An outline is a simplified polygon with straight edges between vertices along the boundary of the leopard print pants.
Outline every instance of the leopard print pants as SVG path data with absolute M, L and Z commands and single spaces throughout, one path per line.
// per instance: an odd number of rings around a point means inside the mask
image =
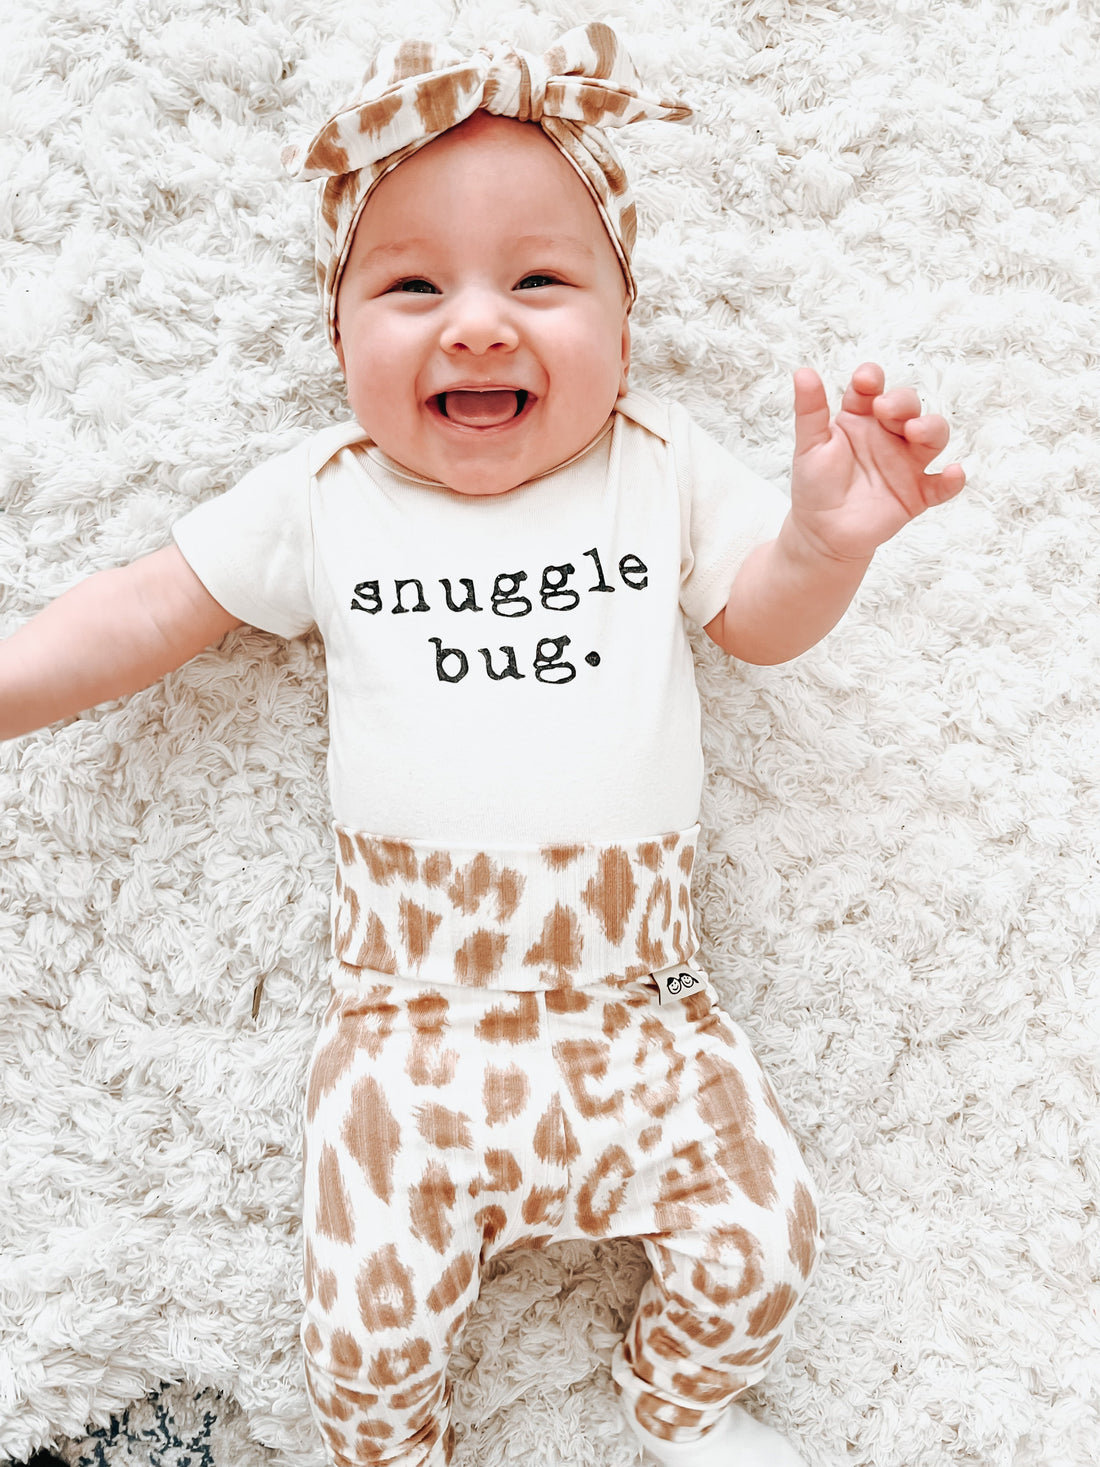
M 313 1056 L 305 1108 L 304 1230 L 306 1311 L 302 1331 L 310 1398 L 332 1463 L 441 1467 L 452 1459 L 447 1365 L 489 1260 L 504 1251 L 570 1240 L 639 1237 L 653 1270 L 625 1336 L 611 1357 L 612 1376 L 625 1404 L 650 1431 L 671 1441 L 698 1438 L 717 1422 L 728 1403 L 764 1375 L 811 1275 L 819 1240 L 813 1184 L 774 1092 L 739 1028 L 715 1006 L 707 976 L 687 958 L 641 972 L 624 954 L 675 948 L 675 913 L 680 912 L 682 945 L 695 949 L 690 920 L 671 891 L 654 902 L 652 876 L 669 864 L 624 847 L 616 881 L 639 888 L 633 905 L 608 895 L 607 847 L 573 847 L 588 882 L 577 880 L 571 914 L 578 964 L 562 970 L 563 940 L 548 938 L 540 872 L 541 852 L 430 852 L 405 844 L 409 857 L 370 872 L 356 858 L 341 867 L 335 919 L 375 934 L 374 954 L 438 956 L 428 976 L 334 961 L 332 997 Z M 487 906 L 482 916 L 491 924 L 519 889 L 511 916 L 497 922 L 515 953 L 544 952 L 534 964 L 490 965 L 466 919 L 440 948 L 423 935 L 449 927 L 444 907 Z M 586 969 L 585 952 L 603 952 L 613 909 L 618 973 Z M 431 890 L 444 893 L 434 930 L 422 907 Z M 469 871 L 478 855 L 495 869 L 496 881 Z M 663 848 L 681 871 L 684 840 Z M 483 955 L 480 967 L 460 960 L 461 944 Z M 425 884 L 427 859 L 448 876 Z

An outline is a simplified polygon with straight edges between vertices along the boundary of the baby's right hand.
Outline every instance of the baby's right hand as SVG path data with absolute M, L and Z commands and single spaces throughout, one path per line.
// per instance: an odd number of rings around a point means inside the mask
M 0 644 L 0 739 L 10 739 L 150 685 L 241 624 L 209 594 L 174 543 L 127 566 L 98 573 L 69 590 Z

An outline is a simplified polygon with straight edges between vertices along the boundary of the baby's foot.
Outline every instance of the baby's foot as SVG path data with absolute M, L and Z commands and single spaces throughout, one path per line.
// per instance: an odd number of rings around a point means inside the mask
M 650 1459 L 661 1467 L 806 1467 L 804 1460 L 778 1431 L 758 1421 L 738 1406 L 730 1405 L 726 1414 L 706 1436 L 696 1441 L 666 1441 L 658 1438 L 637 1422 L 630 1410 L 624 1413 L 637 1438 L 641 1441 Z

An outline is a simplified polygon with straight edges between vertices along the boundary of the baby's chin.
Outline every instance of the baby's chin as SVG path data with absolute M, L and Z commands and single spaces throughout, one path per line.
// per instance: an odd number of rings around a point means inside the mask
M 529 471 L 517 470 L 509 472 L 497 472 L 473 469 L 461 472 L 449 471 L 445 478 L 441 475 L 434 476 L 441 486 L 459 495 L 472 498 L 499 497 L 552 470 L 557 464 L 549 464 L 544 467 L 533 467 Z
M 417 478 L 425 481 L 432 486 L 471 498 L 492 497 L 503 495 L 548 472 L 554 465 L 524 473 L 491 473 L 473 470 L 458 474 L 452 470 L 441 472 L 438 468 L 426 465 L 418 466 L 403 461 L 385 449 L 384 445 L 378 445 L 394 463 Z
M 577 442 L 575 446 L 497 456 L 491 451 L 460 456 L 446 453 L 420 453 L 406 445 L 393 444 L 391 448 L 376 436 L 371 436 L 388 457 L 415 475 L 465 497 L 498 497 L 552 471 L 580 453 L 586 446 L 586 442 Z

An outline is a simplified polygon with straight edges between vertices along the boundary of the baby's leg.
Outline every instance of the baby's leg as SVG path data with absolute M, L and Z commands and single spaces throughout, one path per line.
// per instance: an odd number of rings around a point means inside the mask
M 575 1016 L 600 1035 L 601 1052 L 565 1038 L 572 1016 L 562 1013 L 556 1049 L 576 1108 L 570 1114 L 584 1155 L 574 1170 L 573 1211 L 558 1236 L 640 1236 L 653 1269 L 625 1338 L 613 1353 L 612 1374 L 626 1407 L 652 1436 L 683 1443 L 703 1436 L 721 1420 L 729 1404 L 764 1375 L 787 1330 L 813 1268 L 819 1240 L 814 1187 L 775 1095 L 740 1029 L 712 1005 L 710 991 L 659 1000 L 651 979 L 603 998 L 604 1018 L 598 1029 L 591 1013 Z
M 482 1250 L 503 1224 L 490 1189 L 477 1181 L 482 1168 L 478 1108 L 482 1084 L 460 1071 L 459 1055 L 471 1047 L 456 1030 L 447 992 L 341 965 L 335 971 L 335 995 L 313 1054 L 305 1111 L 304 1231 L 306 1312 L 302 1330 L 308 1390 L 333 1467 L 443 1467 L 451 1459 L 450 1390 L 445 1374 L 451 1349 L 479 1289 Z M 455 1106 L 461 1090 L 469 1105 Z

